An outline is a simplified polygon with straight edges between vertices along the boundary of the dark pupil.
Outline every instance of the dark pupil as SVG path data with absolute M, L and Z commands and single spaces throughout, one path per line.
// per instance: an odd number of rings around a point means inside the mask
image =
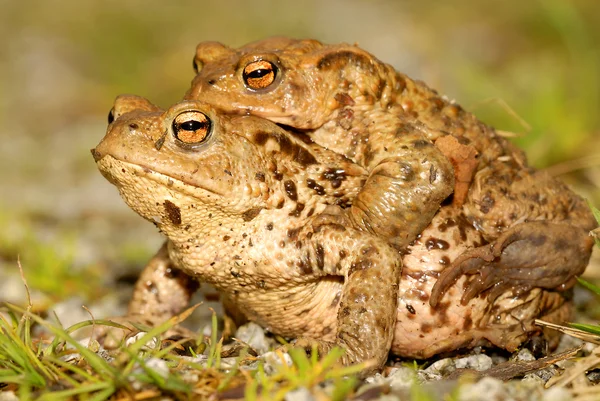
M 261 78 L 267 75 L 273 71 L 272 69 L 257 69 L 253 71 L 252 70 L 249 74 L 248 72 L 248 77 L 254 79 Z
M 108 124 L 112 124 L 110 123 L 114 122 L 114 109 L 111 109 L 108 115 Z
M 202 122 L 195 120 L 191 120 L 181 123 L 179 126 L 180 129 L 188 131 L 195 131 L 204 128 L 206 128 L 207 124 L 206 122 Z

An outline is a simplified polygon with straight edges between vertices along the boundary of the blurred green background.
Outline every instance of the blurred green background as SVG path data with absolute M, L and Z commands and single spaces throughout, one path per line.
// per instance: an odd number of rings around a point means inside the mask
M 534 167 L 548 168 L 598 205 L 600 200 L 600 4 L 597 0 L 410 1 L 406 0 L 329 0 L 283 1 L 268 0 L 172 1 L 125 0 L 87 1 L 0 0 L 0 283 L 0 301 L 23 293 L 20 283 L 7 280 L 19 254 L 30 284 L 57 299 L 74 293 L 86 298 L 98 296 L 111 284 L 112 270 L 122 275 L 137 269 L 161 241 L 154 227 L 138 218 L 122 203 L 115 189 L 98 174 L 89 152 L 105 133 L 107 114 L 117 93 L 134 93 L 165 107 L 181 99 L 193 76 L 192 59 L 197 42 L 213 39 L 234 46 L 273 35 L 315 38 L 328 43 L 354 42 L 412 77 L 422 79 L 502 131 L 514 134 L 516 142 L 525 148 Z

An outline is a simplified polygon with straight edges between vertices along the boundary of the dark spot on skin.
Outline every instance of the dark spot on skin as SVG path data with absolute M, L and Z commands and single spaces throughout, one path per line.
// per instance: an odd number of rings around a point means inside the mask
M 222 239 L 224 240 L 222 241 L 228 241 L 231 237 L 228 235 L 224 235 Z
M 343 318 L 348 316 L 349 314 L 350 316 L 350 308 L 348 307 L 344 307 L 340 309 L 339 316 Z
M 266 229 L 269 231 L 273 230 L 273 223 L 271 223 L 273 222 L 269 223 L 266 225 Z
M 287 232 L 287 236 L 290 240 L 294 241 L 298 238 L 298 234 L 302 227 L 297 227 L 299 228 L 289 229 Z
M 303 255 L 297 263 L 297 265 L 300 269 L 301 273 L 307 275 L 313 273 L 313 269 L 308 255 Z
M 284 188 L 287 195 L 292 201 L 297 201 L 297 190 L 296 186 L 294 182 L 290 180 L 286 180 L 284 183 Z
M 415 315 L 416 313 L 416 312 L 413 306 L 409 304 L 408 305 L 407 303 L 406 308 L 410 314 Z
M 458 219 L 458 226 L 460 237 L 462 241 L 466 241 L 467 237 L 466 230 L 472 228 L 472 226 L 468 221 L 463 215 L 460 215 Z
M 295 210 L 289 213 L 289 216 L 295 217 L 299 217 L 302 211 L 304 210 L 305 206 L 303 203 L 297 203 L 296 206 Z
M 333 188 L 337 188 L 341 186 L 342 181 L 346 179 L 346 174 L 344 169 L 338 168 L 329 168 L 322 173 L 322 179 L 330 181 Z
M 230 273 L 234 278 L 238 278 L 242 275 L 239 272 L 232 270 L 231 269 Z
M 322 330 L 322 335 L 326 335 L 330 333 L 333 330 L 329 327 L 324 327 Z
M 448 228 L 456 226 L 457 224 L 455 220 L 451 218 L 448 218 L 442 223 L 438 226 L 438 230 L 441 232 L 446 232 Z
M 231 171 L 230 171 L 226 169 L 224 169 L 224 171 L 227 175 L 232 176 L 232 175 Z
M 257 144 L 262 146 L 263 145 L 266 143 L 270 136 L 270 134 L 265 132 L 257 132 L 254 136 L 254 142 Z
M 319 60 L 316 64 L 319 70 L 339 70 L 350 63 L 362 69 L 368 70 L 366 71 L 370 73 L 373 69 L 370 58 L 362 54 L 355 52 L 346 50 L 337 52 L 329 53 Z
M 257 284 L 258 287 L 262 289 L 264 289 L 266 286 L 266 284 L 264 280 L 260 280 Z
M 323 246 L 319 243 L 317 243 L 316 248 L 316 259 L 317 267 L 321 269 L 323 269 L 324 265 L 324 258 L 325 254 Z
M 307 182 L 307 187 L 314 190 L 318 195 L 323 195 L 326 193 L 324 187 L 316 183 L 316 181 L 312 179 L 307 179 L 306 184 Z
M 486 193 L 483 197 L 480 202 L 480 211 L 485 214 L 487 214 L 491 209 L 494 206 L 495 202 L 494 198 L 488 193 Z
M 415 149 L 422 149 L 430 146 L 434 146 L 428 141 L 423 139 L 419 139 L 412 142 L 412 143 Z
M 285 204 L 285 200 L 284 199 L 280 199 L 277 204 L 276 207 L 276 209 L 280 209 L 283 208 L 284 204 Z
M 337 93 L 334 97 L 335 100 L 342 105 L 347 106 L 351 106 L 355 105 L 355 103 L 351 96 L 350 96 L 346 93 Z
M 283 178 L 283 173 L 279 172 L 280 171 L 275 171 L 274 173 L 274 177 L 277 181 L 281 181 Z
M 432 327 L 431 324 L 425 323 L 421 325 L 421 331 L 424 333 L 430 333 L 432 331 Z
M 313 208 L 311 208 L 307 214 L 307 217 L 311 217 L 314 213 L 315 209 Z
M 436 238 L 431 237 L 426 240 L 425 244 L 427 249 L 429 250 L 436 249 L 445 250 L 449 249 L 449 243 L 444 240 Z
M 472 320 L 470 311 L 466 313 L 468 314 L 467 315 L 463 324 L 463 330 L 470 330 L 473 326 L 473 320 Z
M 297 147 L 297 152 L 293 157 L 301 166 L 306 167 L 310 165 L 318 163 L 314 155 L 307 150 L 301 147 Z
M 448 256 L 444 256 L 437 262 L 441 265 L 443 265 L 445 266 L 450 264 L 450 260 Z
M 245 222 L 248 222 L 252 220 L 259 215 L 263 208 L 261 207 L 254 207 L 242 213 L 242 217 Z
M 255 174 L 255 178 L 259 181 L 261 182 L 265 182 L 265 174 L 261 172 L 259 172 Z
M 344 250 L 340 250 L 339 252 L 339 256 L 341 260 L 342 260 L 347 257 L 347 252 Z
M 129 128 L 133 129 L 137 129 L 139 128 L 138 124 L 134 123 L 130 123 L 129 126 Z
M 172 224 L 176 226 L 180 225 L 182 221 L 180 208 L 172 202 L 168 200 L 165 200 L 163 204 L 167 217 Z

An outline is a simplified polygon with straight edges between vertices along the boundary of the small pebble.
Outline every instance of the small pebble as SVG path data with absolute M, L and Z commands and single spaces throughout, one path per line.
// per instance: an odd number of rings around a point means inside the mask
M 267 341 L 265 334 L 264 329 L 256 323 L 251 322 L 240 326 L 236 332 L 235 337 L 241 341 L 247 344 L 252 348 L 259 354 L 263 354 L 269 350 L 269 344 Z

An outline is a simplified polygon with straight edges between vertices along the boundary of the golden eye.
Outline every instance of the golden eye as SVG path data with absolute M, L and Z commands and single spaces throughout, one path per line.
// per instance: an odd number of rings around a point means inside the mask
M 198 111 L 185 111 L 177 116 L 173 121 L 172 127 L 175 138 L 184 144 L 189 145 L 196 145 L 205 141 L 208 137 L 211 131 L 211 121 L 206 114 Z
M 267 87 L 274 82 L 278 72 L 278 69 L 275 64 L 265 60 L 260 60 L 249 63 L 243 70 L 243 78 L 246 85 L 252 89 L 262 89 Z

